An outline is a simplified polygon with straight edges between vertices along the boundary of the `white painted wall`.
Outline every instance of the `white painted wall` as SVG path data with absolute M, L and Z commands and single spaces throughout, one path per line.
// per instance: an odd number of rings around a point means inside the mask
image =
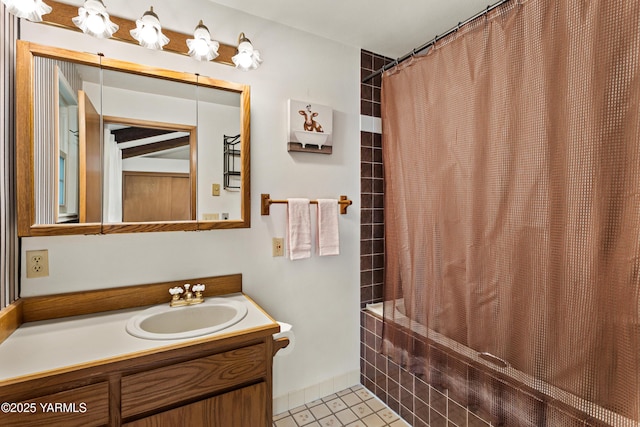
M 112 87 L 103 87 L 102 92 L 102 115 L 111 116 L 184 125 L 196 126 L 196 100 L 145 93 Z M 195 92 L 195 88 L 187 84 L 183 84 L 186 90 Z
M 27 22 L 22 22 L 22 39 L 80 51 L 101 52 L 109 57 L 204 75 L 251 85 L 251 207 L 252 225 L 250 229 L 195 232 L 144 233 L 120 235 L 22 238 L 21 250 L 49 249 L 50 276 L 42 279 L 25 279 L 23 260 L 21 286 L 23 296 L 103 288 L 242 272 L 245 291 L 277 319 L 293 324 L 297 339 L 296 348 L 291 355 L 276 357 L 274 369 L 274 396 L 291 396 L 290 406 L 331 391 L 331 381 L 338 388 L 356 380 L 359 360 L 359 49 L 343 45 L 226 8 L 205 0 L 192 0 L 187 3 L 168 0 L 156 0 L 154 9 L 165 27 L 184 32 L 192 31 L 199 19 L 203 19 L 218 40 L 235 45 L 239 32 L 244 31 L 265 58 L 259 70 L 244 73 L 228 66 L 212 63 L 201 64 L 189 58 L 166 52 L 149 51 L 141 47 L 111 40 L 100 40 L 75 32 Z M 344 193 L 355 202 L 348 214 L 340 217 L 341 255 L 297 261 L 271 257 L 271 237 L 285 237 L 285 206 L 274 205 L 270 216 L 260 217 L 260 193 L 270 193 L 273 198 L 302 197 L 335 198 Z M 286 152 L 287 101 L 290 97 L 330 106 L 334 109 L 333 155 Z M 106 3 L 110 13 L 132 19 L 138 18 L 147 6 L 125 0 L 110 0 Z
M 199 102 L 198 109 L 198 171 L 197 218 L 204 219 L 204 214 L 211 213 L 218 213 L 222 219 L 222 213 L 229 213 L 229 219 L 241 219 L 241 193 L 234 189 L 224 189 L 224 179 L 223 172 L 224 168 L 223 141 L 225 135 L 232 136 L 240 134 L 240 111 L 239 107 L 217 104 L 209 102 Z M 212 196 L 212 184 L 220 184 L 220 196 Z M 231 184 L 236 186 L 240 183 L 239 179 L 233 178 Z M 236 156 L 234 160 L 239 167 L 240 157 Z

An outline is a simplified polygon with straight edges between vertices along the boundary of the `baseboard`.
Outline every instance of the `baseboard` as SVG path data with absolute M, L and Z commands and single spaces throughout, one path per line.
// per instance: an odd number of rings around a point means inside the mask
M 310 403 L 321 398 L 343 390 L 356 385 L 360 384 L 360 370 L 355 370 L 345 374 L 331 378 L 318 384 L 313 385 L 304 389 L 291 392 L 273 399 L 273 413 L 276 415 L 300 406 L 306 404 Z

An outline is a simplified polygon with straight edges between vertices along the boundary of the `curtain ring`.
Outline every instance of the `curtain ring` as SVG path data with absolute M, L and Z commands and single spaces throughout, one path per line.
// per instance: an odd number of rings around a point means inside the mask
M 394 61 L 388 64 L 384 68 L 384 70 L 386 70 L 387 75 L 391 75 L 396 73 L 400 70 L 398 70 L 399 61 L 400 60 L 396 59 Z
M 435 50 L 436 48 L 436 43 L 438 39 L 438 35 L 437 34 L 429 44 L 430 48 Z
M 412 51 L 412 52 L 411 56 L 407 62 L 408 62 L 408 66 L 412 65 L 416 60 L 416 56 L 419 52 L 420 51 L 416 49 L 418 48 L 414 48 Z

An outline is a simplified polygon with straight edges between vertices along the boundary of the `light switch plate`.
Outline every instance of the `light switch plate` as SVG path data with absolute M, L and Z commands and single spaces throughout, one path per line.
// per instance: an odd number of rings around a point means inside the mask
M 220 184 L 212 184 L 212 196 L 220 196 Z
M 273 238 L 272 241 L 272 256 L 275 257 L 279 257 L 284 256 L 284 239 L 282 238 Z

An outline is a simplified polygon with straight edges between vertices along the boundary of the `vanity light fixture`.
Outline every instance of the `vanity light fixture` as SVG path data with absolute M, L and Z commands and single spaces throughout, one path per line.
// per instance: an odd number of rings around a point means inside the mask
M 25 18 L 33 22 L 42 22 L 42 15 L 50 13 L 53 9 L 41 0 L 2 0 L 6 7 L 8 12 L 19 18 Z
M 86 0 L 83 6 L 79 7 L 78 12 L 78 16 L 72 19 L 73 23 L 86 34 L 99 38 L 109 38 L 117 31 L 119 27 L 111 21 L 108 13 L 102 1 L 103 0 Z
M 153 11 L 153 7 L 150 7 L 150 10 L 146 11 L 140 19 L 136 20 L 136 28 L 130 31 L 131 36 L 138 41 L 141 46 L 151 49 L 160 50 L 170 41 L 162 32 L 162 29 L 157 15 Z
M 259 51 L 254 49 L 251 42 L 242 31 L 239 36 L 238 46 L 237 49 L 238 53 L 231 58 L 237 69 L 245 71 L 257 69 L 262 62 Z
M 194 38 L 185 40 L 189 50 L 188 55 L 200 61 L 210 61 L 218 56 L 219 42 L 212 40 L 208 28 L 204 25 L 201 19 L 194 31 Z

